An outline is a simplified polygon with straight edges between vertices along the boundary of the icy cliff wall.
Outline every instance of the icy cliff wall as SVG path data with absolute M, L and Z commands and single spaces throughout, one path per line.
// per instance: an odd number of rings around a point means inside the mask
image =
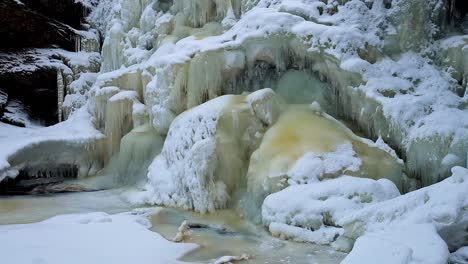
M 464 8 L 457 9 L 457 19 L 451 19 L 455 7 L 442 0 L 420 1 L 360 1 L 274 1 L 270 0 L 252 1 L 209 0 L 197 1 L 145 1 L 107 0 L 100 3 L 89 17 L 104 33 L 102 72 L 93 89 L 98 90 L 104 87 L 115 86 L 122 90 L 135 91 L 138 95 L 138 102 L 144 105 L 140 113 L 148 119 L 159 133 L 166 134 L 174 118 L 187 109 L 224 94 L 237 94 L 270 86 L 281 93 L 294 85 L 284 77 L 292 71 L 303 72 L 302 79 L 319 78 L 323 82 L 306 88 L 317 92 L 308 98 L 308 103 L 317 100 L 330 114 L 350 121 L 369 138 L 375 139 L 380 136 L 394 148 L 406 162 L 406 173 L 426 186 L 449 176 L 451 166 L 466 165 L 468 129 L 466 84 L 467 68 L 467 39 L 461 29 L 464 22 Z

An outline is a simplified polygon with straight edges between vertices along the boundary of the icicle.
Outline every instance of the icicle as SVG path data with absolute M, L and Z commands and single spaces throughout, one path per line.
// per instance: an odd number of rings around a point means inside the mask
M 196 56 L 190 63 L 188 72 L 187 93 L 187 109 L 195 106 L 221 95 L 223 79 L 222 77 L 223 61 L 223 56 L 216 52 L 208 52 Z
M 57 104 L 58 110 L 58 122 L 62 122 L 63 106 L 64 97 L 65 91 L 65 85 L 61 69 L 57 70 L 57 92 L 58 106 Z
M 107 104 L 106 109 L 105 130 L 105 134 L 108 140 L 108 158 L 112 156 L 115 153 L 119 151 L 120 143 L 122 137 L 131 131 L 133 124 L 133 120 L 132 116 L 133 112 L 133 106 L 134 98 L 138 96 L 136 92 L 130 91 L 124 91 L 117 94 L 110 98 Z
M 75 52 L 80 52 L 81 50 L 81 35 L 77 34 L 76 33 L 73 37 L 75 44 Z

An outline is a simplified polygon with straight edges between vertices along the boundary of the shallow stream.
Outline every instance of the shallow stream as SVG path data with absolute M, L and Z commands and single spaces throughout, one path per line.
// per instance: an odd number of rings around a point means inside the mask
M 222 256 L 247 254 L 253 257 L 251 260 L 239 263 L 289 263 L 300 264 L 304 263 L 329 264 L 338 263 L 344 258 L 345 254 L 337 252 L 329 247 L 303 243 L 284 241 L 272 237 L 262 228 L 242 219 L 239 214 L 231 210 L 219 211 L 213 214 L 201 214 L 173 209 L 158 210 L 150 219 L 153 225 L 151 230 L 159 233 L 170 240 L 177 232 L 177 228 L 185 220 L 192 224 L 197 224 L 198 228 L 191 228 L 191 235 L 189 240 L 184 242 L 197 243 L 200 247 L 181 258 L 185 262 L 210 263 Z M 23 224 L 37 222 L 61 214 L 86 213 L 100 211 L 110 213 L 128 212 L 134 208 L 122 199 L 121 195 L 124 190 L 106 190 L 108 191 L 46 195 L 8 196 L 0 197 L 0 224 Z

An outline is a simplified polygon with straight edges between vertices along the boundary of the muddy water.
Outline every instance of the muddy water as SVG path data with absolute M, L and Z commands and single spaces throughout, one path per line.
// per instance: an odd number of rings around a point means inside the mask
M 131 205 L 120 198 L 121 190 L 107 190 L 105 191 L 92 192 L 46 195 L 4 196 L 0 198 L 0 224 L 23 224 L 41 221 L 57 215 L 66 214 L 97 212 L 117 213 L 131 210 Z
M 213 263 L 213 261 L 222 256 L 247 254 L 254 257 L 253 259 L 245 262 L 250 264 L 259 263 L 285 263 L 300 264 L 304 263 L 329 264 L 335 264 L 340 262 L 345 256 L 345 254 L 337 252 L 328 247 L 309 244 L 284 241 L 272 237 L 262 228 L 254 225 L 247 221 L 241 219 L 236 212 L 229 210 L 219 211 L 214 214 L 204 215 L 172 209 L 163 209 L 152 217 L 153 230 L 161 234 L 168 239 L 173 238 L 177 231 L 178 226 L 185 220 L 192 224 L 199 224 L 204 228 L 191 228 L 191 237 L 186 241 L 200 245 L 200 247 L 186 255 L 181 260 L 189 262 L 206 263 Z

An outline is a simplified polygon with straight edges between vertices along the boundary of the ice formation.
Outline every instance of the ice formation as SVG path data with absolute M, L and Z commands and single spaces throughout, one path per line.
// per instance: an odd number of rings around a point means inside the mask
M 366 140 L 355 135 L 341 123 L 324 113 L 318 113 L 307 106 L 291 106 L 280 115 L 278 120 L 265 134 L 258 149 L 257 148 L 251 157 L 247 175 L 248 183 L 248 194 L 244 201 L 244 207 L 249 209 L 251 217 L 258 216 L 262 201 L 269 194 L 280 190 L 290 185 L 296 185 L 314 183 L 329 178 L 334 178 L 344 174 L 377 179 L 386 178 L 392 180 L 398 187 L 402 187 L 402 164 L 390 154 L 374 146 L 373 142 Z
M 84 1 L 93 9 L 87 20 L 103 35 L 100 70 L 97 74 L 92 52 L 99 46 L 97 34 L 82 32 L 77 46 L 88 61 L 58 50 L 44 52 L 57 54 L 66 66 L 57 71 L 58 110 L 62 123 L 49 128 L 17 130 L 3 124 L 0 132 L 21 134 L 21 139 L 8 146 L 11 135 L 0 139 L 6 146 L 0 153 L 0 180 L 7 177 L 13 178 L 25 171 L 41 174 L 46 166 L 52 174 L 66 164 L 79 179 L 91 176 L 102 179 L 90 182 L 137 185 L 142 191 L 129 197 L 133 202 L 179 207 L 205 213 L 237 205 L 243 213 L 263 221 L 273 235 L 289 239 L 327 244 L 332 243 L 336 248 L 349 251 L 356 240 L 355 248 L 344 263 L 370 259 L 369 247 L 392 263 L 441 263 L 448 260 L 448 248 L 453 251 L 467 244 L 465 237 L 455 233 L 466 228 L 466 170 L 456 166 L 467 166 L 468 140 L 468 39 L 459 28 L 466 24 L 454 9 L 457 2 L 449 7 L 446 0 L 365 0 L 324 1 L 314 0 L 105 0 L 98 3 Z M 409 239 L 421 233 L 421 240 Z M 41 156 L 44 150 L 55 153 Z M 399 196 L 397 189 L 406 194 Z
M 187 111 L 178 116 L 172 123 L 160 155 L 156 157 L 150 166 L 148 174 L 149 182 L 145 202 L 169 206 L 176 206 L 201 212 L 209 212 L 217 209 L 226 208 L 232 197 L 245 183 L 245 175 L 250 155 L 260 141 L 259 135 L 273 122 L 280 107 L 274 94 L 271 89 L 264 89 L 248 95 L 230 95 L 222 96 Z
M 463 247 L 451 254 L 450 259 L 450 263 L 457 263 L 464 264 L 468 262 L 468 247 Z
M 220 95 L 271 87 L 290 100 L 302 103 L 316 100 L 330 113 L 351 120 L 370 137 L 381 137 L 400 152 L 406 161 L 407 175 L 421 181 L 424 186 L 449 176 L 449 166 L 440 166 L 446 155 L 456 155 L 459 159 L 455 165 L 466 165 L 466 123 L 459 123 L 467 113 L 463 106 L 463 87 L 454 92 L 452 79 L 431 64 L 440 60 L 434 54 L 442 48 L 452 59 L 441 62 L 442 67 L 453 67 L 459 73 L 453 73 L 459 80 L 463 79 L 466 63 L 461 59 L 465 45 L 462 37 L 447 49 L 444 41 L 434 42 L 445 28 L 444 7 L 438 0 L 426 5 L 422 0 L 411 3 L 400 1 L 390 4 L 384 1 L 345 1 L 335 4 L 318 1 L 178 1 L 174 2 L 146 1 L 132 5 L 127 1 L 108 1 L 98 5 L 91 17 L 99 28 L 107 32 L 103 49 L 103 72 L 113 71 L 122 78 L 132 75 L 135 83 L 144 90 L 144 101 L 156 130 L 166 134 L 172 120 L 183 111 Z M 428 56 L 419 55 L 423 47 L 427 47 Z M 393 59 L 395 54 L 401 54 L 398 59 Z M 416 8 L 421 12 L 410 12 Z M 319 82 L 318 77 L 327 83 Z M 413 107 L 405 109 L 410 103 Z

